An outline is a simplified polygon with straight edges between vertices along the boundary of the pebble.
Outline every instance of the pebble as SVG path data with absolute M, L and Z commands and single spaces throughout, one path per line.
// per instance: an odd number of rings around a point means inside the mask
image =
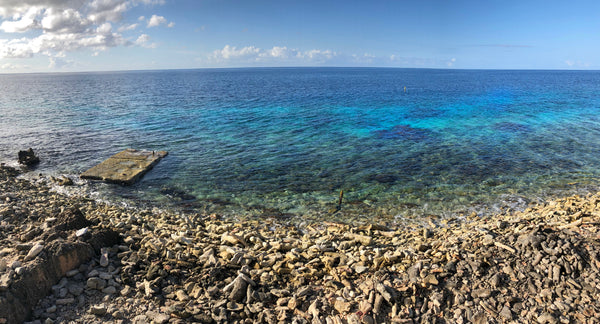
M 97 316 L 101 316 L 106 314 L 107 313 L 107 309 L 105 305 L 104 304 L 100 304 L 98 305 L 92 305 L 90 308 L 90 313 Z
M 509 307 L 508 306 L 504 306 L 501 311 L 500 314 L 503 318 L 507 320 L 511 320 L 512 318 L 512 313 Z
M 425 283 L 432 285 L 438 285 L 439 283 L 438 279 L 437 278 L 434 274 L 429 274 L 424 280 Z
M 147 319 L 148 319 L 153 322 L 151 323 L 162 324 L 167 323 L 170 319 L 171 317 L 168 315 L 163 313 L 155 312 L 147 312 L 146 315 Z
M 100 266 L 105 267 L 107 267 L 109 263 L 108 256 L 108 249 L 106 248 L 101 248 L 101 256 L 99 262 Z
M 68 289 L 70 294 L 76 297 L 82 294 L 84 289 L 79 285 L 71 285 L 66 289 Z
M 75 269 L 68 271 L 65 275 L 66 277 L 70 277 L 69 278 L 74 276 L 80 273 L 79 269 Z
M 120 295 L 123 296 L 127 296 L 132 293 L 133 289 L 129 286 L 125 286 L 122 290 L 121 288 Z
M 81 237 L 85 235 L 90 232 L 90 231 L 88 227 L 85 227 L 80 229 L 75 232 L 76 236 L 77 237 Z
M 176 292 L 176 296 L 179 301 L 186 301 L 190 299 L 190 298 L 184 290 L 177 290 Z
M 13 261 L 10 265 L 10 268 L 15 269 L 22 266 L 22 262 L 18 260 Z
M 28 261 L 33 259 L 43 250 L 44 246 L 41 244 L 36 244 L 31 248 L 25 258 L 25 261 Z
M 89 277 L 86 283 L 86 287 L 90 289 L 102 290 L 103 289 L 106 287 L 106 280 L 96 277 L 91 277 L 90 279 Z
M 55 304 L 58 305 L 65 305 L 72 304 L 76 301 L 74 300 L 76 299 L 68 297 L 70 298 L 62 298 L 56 299 Z
M 354 268 L 357 274 L 360 274 L 365 272 L 368 271 L 369 267 L 363 266 L 355 266 Z
M 100 279 L 107 280 L 107 281 L 113 278 L 113 276 L 109 273 L 105 272 L 101 272 L 97 274 Z
M 484 289 L 480 289 L 472 290 L 474 291 L 470 294 L 475 298 L 485 298 L 490 297 L 491 293 L 491 290 L 488 288 L 482 288 Z
M 149 297 L 156 293 L 157 291 L 157 290 L 150 282 L 146 281 L 143 282 L 143 287 L 145 295 L 148 297 Z
M 541 324 L 547 324 L 545 323 L 551 324 L 558 323 L 558 320 L 551 314 L 547 312 L 544 313 L 538 317 L 537 318 L 537 322 Z

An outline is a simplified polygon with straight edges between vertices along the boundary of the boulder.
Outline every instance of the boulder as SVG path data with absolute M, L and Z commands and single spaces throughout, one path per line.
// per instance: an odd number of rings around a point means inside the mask
M 26 151 L 19 151 L 18 154 L 18 162 L 21 164 L 28 166 L 32 166 L 38 164 L 40 161 L 39 157 L 37 157 L 31 147 Z

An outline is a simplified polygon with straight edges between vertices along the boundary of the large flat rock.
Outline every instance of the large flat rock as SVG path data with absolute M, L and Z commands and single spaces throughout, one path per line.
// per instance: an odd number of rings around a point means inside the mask
M 99 164 L 82 173 L 80 177 L 84 179 L 101 180 L 108 182 L 130 185 L 136 181 L 148 171 L 164 157 L 169 153 L 165 151 L 144 151 L 132 149 L 127 149 L 116 154 Z

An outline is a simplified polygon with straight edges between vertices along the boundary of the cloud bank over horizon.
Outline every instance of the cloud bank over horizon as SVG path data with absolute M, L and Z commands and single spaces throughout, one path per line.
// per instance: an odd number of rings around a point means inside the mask
M 456 61 L 456 58 L 440 59 L 409 57 L 405 57 L 397 55 L 379 56 L 367 53 L 359 54 L 349 54 L 327 49 L 319 49 L 301 50 L 284 46 L 274 46 L 269 49 L 264 49 L 254 46 L 236 47 L 238 46 L 225 45 L 222 49 L 214 50 L 209 56 L 197 58 L 197 61 L 207 63 L 213 66 L 234 66 L 238 67 L 249 66 L 402 66 L 425 67 L 433 66 L 448 67 L 452 67 Z

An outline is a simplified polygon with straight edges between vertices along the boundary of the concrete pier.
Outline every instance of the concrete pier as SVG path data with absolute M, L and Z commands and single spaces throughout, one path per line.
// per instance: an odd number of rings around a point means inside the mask
M 169 153 L 165 151 L 144 151 L 132 149 L 127 149 L 116 154 L 99 164 L 82 173 L 80 176 L 83 179 L 102 180 L 108 182 L 129 185 L 133 184 L 155 165 L 164 157 Z

